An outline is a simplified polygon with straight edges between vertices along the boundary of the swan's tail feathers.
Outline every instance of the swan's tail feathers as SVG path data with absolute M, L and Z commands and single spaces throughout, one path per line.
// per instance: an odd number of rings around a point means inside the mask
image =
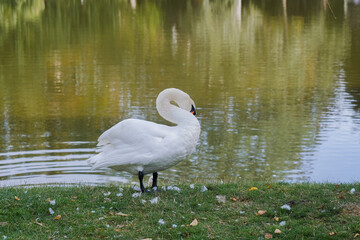
M 92 166 L 92 169 L 96 169 L 96 163 L 99 159 L 99 154 L 98 154 L 96 155 L 95 155 L 91 157 L 87 160 L 88 165 Z

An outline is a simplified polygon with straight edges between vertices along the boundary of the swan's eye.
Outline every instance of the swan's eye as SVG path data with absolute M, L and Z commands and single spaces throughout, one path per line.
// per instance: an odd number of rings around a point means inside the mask
M 196 115 L 196 111 L 194 106 L 192 105 L 190 112 L 194 115 Z

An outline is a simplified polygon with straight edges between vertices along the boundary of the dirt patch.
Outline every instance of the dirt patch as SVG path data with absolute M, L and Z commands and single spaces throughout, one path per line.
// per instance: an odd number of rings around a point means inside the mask
M 342 214 L 345 215 L 356 216 L 360 216 L 360 203 L 348 203 L 343 206 L 343 209 Z

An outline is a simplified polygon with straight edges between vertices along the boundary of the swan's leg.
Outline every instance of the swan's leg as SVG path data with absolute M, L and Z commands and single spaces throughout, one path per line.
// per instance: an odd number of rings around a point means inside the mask
M 156 187 L 157 189 L 157 180 L 158 174 L 159 173 L 155 172 L 153 174 L 153 179 L 152 188 Z
M 140 183 L 140 188 L 142 193 L 146 192 L 145 191 L 145 188 L 143 184 L 143 179 L 144 175 L 142 171 L 140 171 L 138 172 L 138 176 Z

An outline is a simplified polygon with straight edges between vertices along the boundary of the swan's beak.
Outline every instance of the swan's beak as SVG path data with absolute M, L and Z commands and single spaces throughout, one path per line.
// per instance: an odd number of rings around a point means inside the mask
M 196 115 L 196 111 L 194 106 L 192 104 L 192 107 L 190 111 L 193 115 Z

